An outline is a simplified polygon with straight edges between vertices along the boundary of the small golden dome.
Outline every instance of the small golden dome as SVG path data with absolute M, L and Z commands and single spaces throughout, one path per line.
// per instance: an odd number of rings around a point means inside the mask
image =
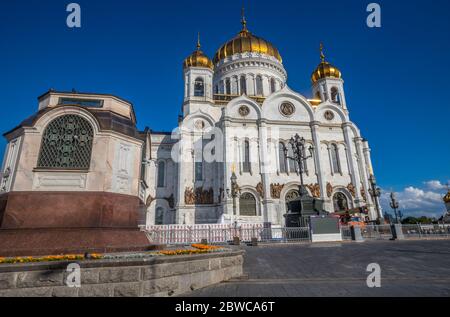
M 215 64 L 221 60 L 232 55 L 247 52 L 259 53 L 268 55 L 274 57 L 282 64 L 282 59 L 277 48 L 267 41 L 263 39 L 252 34 L 248 31 L 244 14 L 241 22 L 243 26 L 242 30 L 238 34 L 238 35 L 220 47 L 218 51 L 217 51 L 213 60 Z
M 450 203 L 450 189 L 447 194 L 443 199 L 445 203 Z
M 325 56 L 323 52 L 323 47 L 322 43 L 320 48 L 321 52 L 321 59 L 322 61 L 317 67 L 312 74 L 311 79 L 313 83 L 314 83 L 321 79 L 326 78 L 335 78 L 340 79 L 342 78 L 342 74 L 340 70 L 336 67 L 325 61 Z
M 197 46 L 197 50 L 195 51 L 188 57 L 184 60 L 183 65 L 184 68 L 195 67 L 202 67 L 207 68 L 214 69 L 214 66 L 211 60 L 200 50 L 201 46 L 200 43 L 200 39 L 198 39 Z

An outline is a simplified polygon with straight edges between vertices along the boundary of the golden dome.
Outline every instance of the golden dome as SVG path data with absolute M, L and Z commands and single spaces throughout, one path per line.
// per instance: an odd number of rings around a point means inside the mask
M 323 51 L 323 47 L 322 43 L 320 48 L 321 52 L 321 59 L 322 61 L 317 67 L 312 74 L 311 78 L 313 83 L 314 83 L 321 79 L 326 78 L 335 78 L 340 79 L 342 78 L 342 74 L 340 70 L 336 67 L 325 61 L 325 57 Z
M 197 50 L 195 51 L 188 57 L 184 60 L 183 65 L 184 68 L 193 67 L 202 67 L 207 68 L 214 69 L 214 66 L 211 60 L 200 50 L 201 46 L 200 43 L 200 39 L 198 39 L 197 46 Z
M 213 60 L 216 65 L 220 60 L 238 53 L 251 52 L 264 54 L 275 57 L 281 64 L 282 59 L 277 48 L 267 41 L 263 39 L 252 34 L 247 29 L 245 17 L 243 16 L 241 21 L 243 28 L 238 34 L 238 35 L 220 47 L 221 48 L 217 51 Z
M 447 194 L 443 199 L 445 203 L 450 203 L 450 189 Z

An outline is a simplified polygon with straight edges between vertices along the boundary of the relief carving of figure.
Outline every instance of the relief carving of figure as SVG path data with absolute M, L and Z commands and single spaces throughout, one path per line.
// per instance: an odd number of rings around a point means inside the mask
M 363 187 L 361 187 L 361 192 L 360 190 L 361 193 L 361 197 L 362 195 L 363 200 L 367 202 L 366 192 L 365 191 Z
M 356 196 L 356 190 L 355 186 L 351 183 L 349 183 L 347 187 L 347 188 L 351 194 L 355 199 Z
M 317 184 L 313 184 L 307 185 L 307 186 L 311 193 L 314 198 L 320 198 L 321 194 L 320 187 L 320 185 L 316 183 Z
M 193 189 L 188 187 L 188 188 L 185 189 L 185 195 L 184 193 L 185 199 L 185 204 L 188 205 L 194 205 L 195 203 L 195 195 Z
M 271 184 L 271 194 L 272 198 L 277 199 L 279 199 L 281 195 L 281 192 L 284 187 L 284 185 L 282 185 L 278 183 L 279 184 Z
M 256 187 L 256 190 L 259 194 L 261 198 L 264 198 L 264 194 L 263 185 L 261 182 L 259 182 Z
M 332 184 L 328 182 L 326 187 L 327 191 L 327 197 L 330 198 L 331 198 L 333 192 L 333 188 Z

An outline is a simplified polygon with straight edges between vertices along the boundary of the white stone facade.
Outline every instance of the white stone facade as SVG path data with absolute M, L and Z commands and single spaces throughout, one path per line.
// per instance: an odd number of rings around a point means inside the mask
M 236 54 L 218 62 L 213 70 L 203 67 L 188 67 L 185 71 L 185 94 L 182 119 L 177 130 L 173 134 L 152 132 L 152 151 L 148 159 L 154 161 L 149 166 L 149 196 L 147 225 L 160 224 L 230 223 L 256 223 L 269 222 L 273 225 L 283 225 L 286 203 L 292 192 L 297 190 L 300 182 L 300 173 L 280 156 L 280 143 L 287 145 L 290 138 L 297 134 L 306 139 L 307 145 L 314 148 L 312 156 L 307 160 L 304 181 L 309 187 L 311 195 L 325 200 L 325 209 L 330 212 L 335 212 L 333 198 L 336 193 L 342 193 L 346 198 L 349 209 L 367 207 L 370 220 L 379 219 L 370 192 L 369 178 L 372 172 L 369 146 L 354 123 L 350 121 L 342 79 L 328 78 L 317 81 L 312 88 L 313 99 L 309 99 L 290 89 L 286 84 L 287 74 L 281 62 L 270 56 L 254 53 Z M 241 195 L 252 196 L 255 204 L 254 215 L 242 215 L 239 196 L 236 200 L 236 214 L 234 214 L 230 179 L 234 170 Z M 197 164 L 203 171 L 196 179 L 196 160 L 199 141 L 203 137 L 203 152 L 205 156 L 214 148 L 216 161 L 208 162 L 205 157 L 202 164 Z M 194 93 L 195 81 L 202 77 L 205 90 L 203 94 Z M 158 187 L 158 163 L 164 161 L 164 172 L 159 172 L 164 186 Z M 255 76 L 262 76 L 262 93 L 256 89 Z M 199 189 L 198 199 L 192 200 L 191 189 Z M 240 79 L 246 77 L 246 91 L 241 90 Z M 167 197 L 173 197 L 172 206 L 169 206 Z M 287 111 L 282 109 L 285 104 L 291 105 Z M 215 138 L 209 138 L 212 130 Z

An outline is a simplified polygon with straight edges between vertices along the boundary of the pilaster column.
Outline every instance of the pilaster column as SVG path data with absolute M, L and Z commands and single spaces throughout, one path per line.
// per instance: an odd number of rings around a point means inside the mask
M 359 157 L 357 151 L 354 146 L 352 136 L 351 123 L 347 122 L 342 125 L 344 132 L 344 137 L 347 147 L 349 156 L 349 160 L 350 176 L 352 183 L 355 187 L 356 194 L 354 198 L 358 207 L 361 205 L 362 200 L 360 192 L 361 186 L 361 180 L 358 165 L 358 161 L 355 162 L 355 153 L 359 160 L 363 157 Z
M 275 207 L 272 199 L 270 193 L 270 175 L 271 167 L 270 165 L 271 161 L 269 157 L 270 153 L 267 149 L 268 143 L 267 144 L 268 135 L 267 130 L 267 126 L 266 122 L 260 120 L 258 123 L 259 147 L 260 166 L 260 170 L 264 197 L 262 197 L 262 204 L 263 208 L 262 213 L 264 222 L 270 222 L 273 224 L 277 224 L 278 221 Z
M 310 125 L 311 126 L 312 136 L 313 141 L 315 149 L 314 152 L 314 156 L 315 168 L 319 186 L 320 186 L 321 196 L 321 198 L 325 199 L 329 199 L 326 195 L 326 188 L 324 172 L 323 172 L 320 152 L 321 150 L 321 142 L 318 130 L 320 126 L 320 122 L 316 121 L 312 121 Z
M 370 188 L 369 179 L 371 173 L 373 173 L 370 153 L 371 151 L 367 142 L 364 142 L 360 137 L 357 143 L 360 151 L 362 146 L 362 150 L 363 154 L 362 153 L 364 159 L 361 170 L 363 186 L 366 194 L 366 198 L 369 210 L 371 220 L 375 220 L 378 219 L 377 210 L 376 212 L 375 203 L 372 197 L 369 192 Z M 379 216 L 382 217 L 382 214 Z M 381 211 L 381 205 L 380 208 Z

